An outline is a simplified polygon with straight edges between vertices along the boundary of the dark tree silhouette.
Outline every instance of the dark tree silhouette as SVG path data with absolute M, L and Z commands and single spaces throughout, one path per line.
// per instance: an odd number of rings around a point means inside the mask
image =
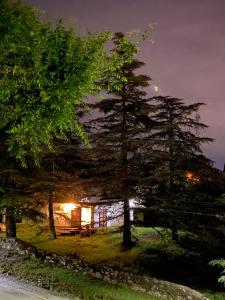
M 172 231 L 172 238 L 177 241 L 177 218 L 175 211 L 180 209 L 182 196 L 188 183 L 188 175 L 196 167 L 195 176 L 192 180 L 198 181 L 197 173 L 198 169 L 197 164 L 193 164 L 202 152 L 201 147 L 203 143 L 212 142 L 211 138 L 199 136 L 201 130 L 208 127 L 200 122 L 198 112 L 203 103 L 185 104 L 183 100 L 177 98 L 160 96 L 150 99 L 154 105 L 154 113 L 152 116 L 153 121 L 155 121 L 154 129 L 152 131 L 151 138 L 153 145 L 152 152 L 148 153 L 148 159 L 144 161 L 145 171 L 148 175 L 144 181 L 148 184 L 149 190 L 146 186 L 148 196 L 146 202 L 148 206 L 154 205 L 159 208 L 167 208 L 167 214 L 169 211 L 170 221 L 170 227 Z M 205 158 L 205 166 L 210 162 Z M 199 170 L 203 168 L 199 166 Z
M 129 199 L 135 195 L 135 191 L 134 186 L 137 181 L 137 174 L 135 170 L 136 166 L 135 161 L 138 154 L 145 147 L 148 142 L 146 130 L 146 126 L 151 124 L 148 115 L 151 108 L 146 97 L 146 93 L 143 89 L 148 86 L 150 77 L 145 75 L 139 75 L 135 74 L 136 70 L 143 66 L 143 62 L 133 59 L 131 62 L 126 64 L 121 68 L 119 76 L 124 79 L 119 89 L 114 89 L 106 98 L 92 107 L 98 110 L 98 117 L 92 120 L 89 124 L 92 133 L 91 138 L 96 165 L 98 181 L 103 183 L 105 195 L 116 197 L 123 201 L 124 222 L 123 231 L 123 246 L 125 250 L 132 247 Z M 124 38 L 122 33 L 115 34 L 114 42 L 119 55 L 123 56 L 124 52 L 120 45 L 120 41 Z

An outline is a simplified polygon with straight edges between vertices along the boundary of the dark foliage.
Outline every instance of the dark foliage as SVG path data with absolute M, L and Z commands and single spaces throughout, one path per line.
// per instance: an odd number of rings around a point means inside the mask
M 132 244 L 130 228 L 129 203 L 129 199 L 135 196 L 135 186 L 138 180 L 137 165 L 137 158 L 141 149 L 146 148 L 149 141 L 146 134 L 146 126 L 150 126 L 151 121 L 148 115 L 152 108 L 148 101 L 144 89 L 148 84 L 150 78 L 145 75 L 138 75 L 134 72 L 145 64 L 135 59 L 129 63 L 125 64 L 120 71 L 120 76 L 125 79 L 121 84 L 120 89 L 113 90 L 105 99 L 94 105 L 91 106 L 96 109 L 95 114 L 96 117 L 89 123 L 93 148 L 92 155 L 92 159 L 95 163 L 95 169 L 94 180 L 100 188 L 101 193 L 109 198 L 112 197 L 122 199 L 124 207 L 124 213 L 123 244 L 124 248 L 130 248 Z M 123 38 L 123 34 L 117 33 L 114 38 L 116 49 L 121 57 L 124 53 L 119 46 L 120 42 Z

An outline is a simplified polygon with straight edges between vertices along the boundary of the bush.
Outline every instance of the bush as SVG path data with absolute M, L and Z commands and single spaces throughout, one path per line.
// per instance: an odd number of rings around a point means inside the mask
M 219 280 L 217 281 L 225 286 L 225 260 L 224 258 L 222 258 L 220 259 L 212 260 L 209 264 L 214 267 L 215 266 L 216 266 L 223 269 L 221 273 L 221 276 L 217 279 Z

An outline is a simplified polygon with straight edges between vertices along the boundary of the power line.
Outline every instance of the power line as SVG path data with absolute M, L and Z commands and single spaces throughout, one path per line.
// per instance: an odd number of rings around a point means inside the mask
M 170 211 L 178 213 L 189 214 L 194 215 L 205 216 L 212 217 L 221 218 L 219 219 L 224 218 L 225 220 L 225 215 L 213 214 L 209 214 L 197 212 L 193 212 L 181 210 L 169 209 L 159 209 L 162 211 Z

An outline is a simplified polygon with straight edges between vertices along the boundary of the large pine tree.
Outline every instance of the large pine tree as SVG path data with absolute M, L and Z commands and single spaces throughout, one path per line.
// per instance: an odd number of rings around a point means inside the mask
M 151 99 L 154 106 L 154 111 L 152 118 L 155 123 L 154 128 L 151 133 L 151 139 L 154 146 L 144 162 L 145 175 L 148 174 L 147 179 L 142 181 L 148 184 L 142 190 L 147 192 L 146 206 L 154 206 L 163 210 L 169 214 L 169 226 L 171 227 L 173 239 L 177 240 L 177 223 L 179 212 L 184 194 L 188 184 L 192 184 L 198 181 L 198 174 L 202 169 L 202 165 L 197 165 L 198 158 L 202 153 L 201 147 L 203 143 L 212 142 L 211 138 L 200 136 L 200 130 L 207 128 L 206 125 L 200 122 L 198 112 L 203 103 L 186 104 L 182 99 L 171 97 L 158 96 Z M 205 159 L 204 167 L 209 166 L 209 160 Z M 188 174 L 192 176 L 193 171 L 195 175 L 190 181 L 188 178 Z
M 123 244 L 124 249 L 129 249 L 132 245 L 129 198 L 136 196 L 134 187 L 137 181 L 137 173 L 135 169 L 136 163 L 136 158 L 149 141 L 146 132 L 146 126 L 150 126 L 151 123 L 148 114 L 151 108 L 146 97 L 146 93 L 144 90 L 149 84 L 150 77 L 145 75 L 137 75 L 136 71 L 145 64 L 134 58 L 132 61 L 121 67 L 119 75 L 123 80 L 119 88 L 114 89 L 104 100 L 94 106 L 97 110 L 95 117 L 90 123 L 92 133 L 91 138 L 96 165 L 96 175 L 98 184 L 101 184 L 101 191 L 110 198 L 112 197 L 122 200 L 123 204 L 124 223 L 123 228 Z M 122 57 L 125 53 L 120 44 L 124 37 L 122 33 L 116 33 L 114 40 L 117 53 Z

